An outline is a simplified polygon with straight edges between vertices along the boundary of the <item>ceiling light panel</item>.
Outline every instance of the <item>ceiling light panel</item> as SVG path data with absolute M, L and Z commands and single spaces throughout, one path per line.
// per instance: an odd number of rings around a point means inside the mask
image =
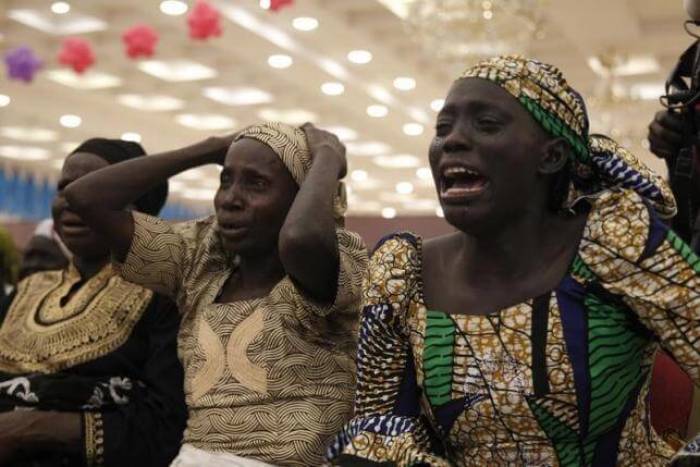
M 121 104 L 128 107 L 144 111 L 154 112 L 179 110 L 185 106 L 185 102 L 182 100 L 171 96 L 154 94 L 155 95 L 129 94 L 122 94 L 117 97 L 117 101 Z
M 107 23 L 95 17 L 77 13 L 71 13 L 56 15 L 48 10 L 22 9 L 13 9 L 8 11 L 7 16 L 12 19 L 22 24 L 39 30 L 43 32 L 55 35 L 77 35 L 100 31 L 107 29 Z
M 78 74 L 71 70 L 65 69 L 54 69 L 47 72 L 48 79 L 57 83 L 79 90 L 91 90 L 112 88 L 122 85 L 122 80 L 117 76 L 92 70 L 87 71 L 82 74 Z
M 273 98 L 272 94 L 260 89 L 251 87 L 206 87 L 203 91 L 204 96 L 219 103 L 231 106 L 243 106 L 264 104 L 272 102 Z
M 194 81 L 213 78 L 217 76 L 216 70 L 199 63 L 188 60 L 180 59 L 167 61 L 155 60 L 149 60 L 138 62 L 138 68 L 143 72 L 160 79 L 169 82 L 181 82 Z

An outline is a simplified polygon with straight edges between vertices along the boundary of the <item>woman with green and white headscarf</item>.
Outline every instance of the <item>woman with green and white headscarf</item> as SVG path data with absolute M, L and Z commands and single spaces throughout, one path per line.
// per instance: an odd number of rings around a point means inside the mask
M 360 334 L 355 416 L 327 451 L 333 465 L 465 466 L 560 465 L 565 466 L 666 465 L 675 453 L 651 428 L 647 402 L 651 364 L 660 345 L 695 379 L 700 383 L 700 261 L 662 220 L 675 215 L 675 202 L 666 183 L 610 138 L 590 134 L 584 101 L 554 66 L 517 56 L 502 56 L 478 63 L 453 82 L 437 120 L 429 157 L 444 216 L 458 231 L 442 237 L 425 240 L 407 231 L 384 238 L 371 257 Z

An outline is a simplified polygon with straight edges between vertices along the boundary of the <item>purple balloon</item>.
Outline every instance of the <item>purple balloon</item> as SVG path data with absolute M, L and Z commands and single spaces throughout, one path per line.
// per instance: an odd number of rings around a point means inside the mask
M 20 80 L 27 83 L 32 81 L 35 74 L 42 66 L 42 61 L 38 58 L 30 47 L 26 46 L 20 46 L 8 52 L 4 57 L 7 68 L 8 77 L 11 79 Z

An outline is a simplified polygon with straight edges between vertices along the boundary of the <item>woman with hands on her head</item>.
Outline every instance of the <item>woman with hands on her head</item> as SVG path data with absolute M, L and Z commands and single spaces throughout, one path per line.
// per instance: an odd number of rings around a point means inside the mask
M 229 138 L 214 137 L 185 148 L 110 167 L 77 181 L 65 190 L 68 202 L 90 226 L 105 235 L 124 278 L 174 297 L 179 307 L 182 321 L 178 342 L 185 369 L 185 391 L 189 414 L 183 449 L 173 465 L 187 466 L 230 461 L 234 465 L 318 465 L 330 436 L 350 417 L 354 376 L 355 331 L 359 313 L 361 283 L 366 264 L 366 250 L 359 236 L 343 229 L 345 194 L 340 180 L 346 173 L 345 149 L 335 136 L 307 124 L 301 128 L 270 122 L 253 125 Z M 215 215 L 202 220 L 172 225 L 152 216 L 125 214 L 121 209 L 149 188 L 184 170 L 210 163 L 223 163 L 219 188 L 214 199 Z M 100 203 L 89 202 L 99 197 Z

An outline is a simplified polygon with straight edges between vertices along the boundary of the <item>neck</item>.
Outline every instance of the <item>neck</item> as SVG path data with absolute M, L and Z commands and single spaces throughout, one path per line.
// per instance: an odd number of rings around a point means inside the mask
M 531 273 L 533 263 L 541 264 L 544 259 L 540 254 L 543 248 L 548 242 L 555 227 L 560 220 L 558 216 L 546 209 L 536 212 L 528 211 L 509 219 L 508 223 L 489 232 L 474 234 L 463 233 L 463 254 L 471 260 L 465 265 L 465 272 L 470 278 L 484 279 L 496 277 L 501 279 L 516 278 Z
M 248 285 L 254 288 L 259 285 L 263 285 L 278 282 L 283 278 L 286 273 L 279 257 L 278 251 L 275 248 L 271 253 L 264 255 L 259 255 L 239 256 L 239 261 L 237 271 L 239 285 Z
M 80 275 L 83 280 L 88 280 L 100 271 L 109 261 L 109 256 L 104 257 L 95 259 L 93 258 L 86 258 L 74 256 L 73 263 L 78 271 L 79 271 Z

